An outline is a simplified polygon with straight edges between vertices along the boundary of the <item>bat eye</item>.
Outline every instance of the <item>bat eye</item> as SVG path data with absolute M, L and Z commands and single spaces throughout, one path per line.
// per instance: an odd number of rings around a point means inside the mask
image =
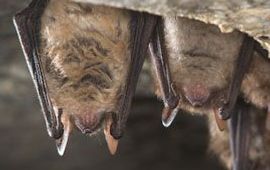
M 192 84 L 194 85 L 189 85 L 184 87 L 183 90 L 184 90 L 184 94 L 186 98 L 189 102 L 191 105 L 196 106 L 201 106 L 207 102 L 209 98 L 210 94 L 209 90 L 203 85 L 201 84 Z

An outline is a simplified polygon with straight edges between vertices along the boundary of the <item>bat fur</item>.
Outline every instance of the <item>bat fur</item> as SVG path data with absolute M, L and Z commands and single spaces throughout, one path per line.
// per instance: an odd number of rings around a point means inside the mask
M 70 116 L 78 128 L 84 133 L 88 133 L 96 131 L 100 126 L 101 119 L 105 117 L 104 113 L 114 111 L 118 97 L 122 87 L 122 83 L 127 75 L 127 67 L 130 62 L 130 51 L 129 44 L 130 40 L 129 25 L 130 17 L 128 11 L 102 6 L 95 6 L 87 4 L 73 2 L 69 0 L 51 0 L 41 19 L 41 41 L 40 52 L 41 60 L 51 99 L 54 106 L 64 109 L 64 116 Z

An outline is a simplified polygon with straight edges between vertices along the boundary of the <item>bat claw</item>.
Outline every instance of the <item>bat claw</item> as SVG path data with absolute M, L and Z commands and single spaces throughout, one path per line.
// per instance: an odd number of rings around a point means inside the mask
M 111 135 L 111 131 L 112 119 L 110 118 L 109 117 L 106 121 L 104 129 L 104 133 L 108 148 L 111 154 L 113 155 L 116 153 L 118 146 L 118 142 L 120 142 Z
M 164 127 L 169 127 L 172 123 L 176 116 L 179 110 L 178 107 L 177 107 L 173 109 L 169 108 L 170 107 L 166 107 L 163 109 L 162 118 L 162 123 Z
M 71 121 L 70 123 L 69 118 L 67 122 L 66 120 L 64 126 L 64 131 L 62 136 L 59 139 L 55 140 L 58 154 L 61 156 L 63 156 L 68 142 L 70 133 L 71 133 Z

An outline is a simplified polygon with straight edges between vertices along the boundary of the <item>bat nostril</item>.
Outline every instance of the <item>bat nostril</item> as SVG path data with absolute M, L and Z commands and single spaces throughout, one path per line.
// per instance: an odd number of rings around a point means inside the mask
M 206 103 L 208 101 L 210 94 L 209 90 L 204 85 L 200 84 L 193 84 L 195 85 L 190 85 L 186 86 L 183 88 L 185 97 L 192 106 L 199 107 Z

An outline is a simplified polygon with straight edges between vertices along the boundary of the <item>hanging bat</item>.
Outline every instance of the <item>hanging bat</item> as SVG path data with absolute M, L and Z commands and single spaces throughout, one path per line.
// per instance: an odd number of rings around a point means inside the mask
M 150 51 L 154 65 L 158 81 L 159 87 L 157 94 L 162 97 L 165 104 L 165 108 L 162 115 L 164 124 L 169 125 L 178 109 L 182 109 L 194 113 L 209 113 L 213 112 L 219 117 L 223 119 L 229 118 L 229 114 L 234 107 L 240 90 L 243 73 L 249 66 L 252 54 L 246 55 L 246 49 L 252 49 L 253 45 L 251 38 L 237 31 L 230 33 L 224 34 L 215 26 L 184 18 L 166 17 L 158 25 L 158 29 L 155 34 L 155 39 L 151 41 L 150 47 Z M 221 115 L 219 116 L 219 110 L 221 110 Z M 247 62 L 243 63 L 244 59 Z
M 36 88 L 44 116 L 49 136 L 55 139 L 59 154 L 63 156 L 72 129 L 76 128 L 85 134 L 93 134 L 103 128 L 110 152 L 115 153 L 117 146 L 118 140 L 123 134 L 139 74 L 143 63 L 146 50 L 156 21 L 155 17 L 149 14 L 102 6 L 93 5 L 88 3 L 80 3 L 69 0 L 33 0 L 27 8 L 15 15 L 14 22 L 31 75 Z
M 248 145 L 237 145 L 248 138 L 249 132 L 247 128 L 243 128 L 246 124 L 246 117 L 242 115 L 245 110 L 242 103 L 237 103 L 238 97 L 240 95 L 241 85 L 252 61 L 256 43 L 252 38 L 240 32 L 236 31 L 229 33 L 223 33 L 215 26 L 184 18 L 168 17 L 164 17 L 164 19 L 159 21 L 158 26 L 155 32 L 155 36 L 150 43 L 150 51 L 156 74 L 158 86 L 157 95 L 162 97 L 165 107 L 162 114 L 162 121 L 165 126 L 170 125 L 179 109 L 194 113 L 202 113 L 206 114 L 213 113 L 218 126 L 223 131 L 225 124 L 221 119 L 228 119 L 233 114 L 231 122 L 236 122 L 230 126 L 233 143 L 231 145 L 232 150 L 235 154 L 234 165 L 234 169 L 239 170 L 245 167 L 248 149 Z

